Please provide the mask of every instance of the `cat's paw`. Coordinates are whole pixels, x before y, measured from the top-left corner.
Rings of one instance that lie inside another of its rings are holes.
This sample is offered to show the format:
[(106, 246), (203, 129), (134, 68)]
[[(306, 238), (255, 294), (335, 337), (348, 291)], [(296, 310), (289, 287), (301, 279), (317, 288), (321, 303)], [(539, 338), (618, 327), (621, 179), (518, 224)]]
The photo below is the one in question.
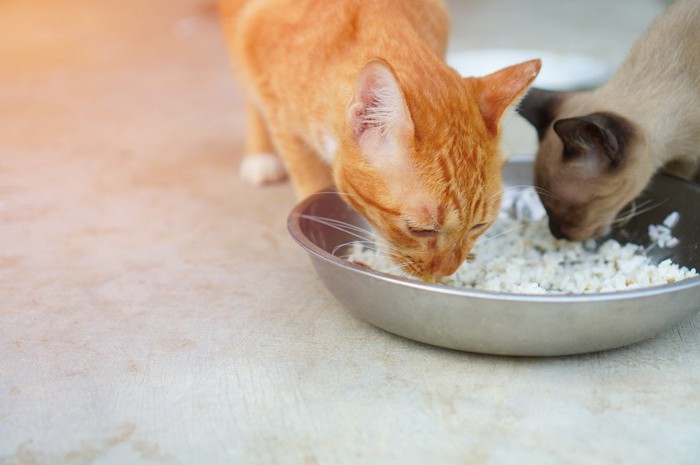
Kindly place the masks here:
[(275, 154), (262, 153), (253, 155), (246, 156), (243, 160), (240, 167), (240, 175), (242, 179), (254, 185), (261, 185), (284, 180), (287, 176), (286, 170), (281, 160)]

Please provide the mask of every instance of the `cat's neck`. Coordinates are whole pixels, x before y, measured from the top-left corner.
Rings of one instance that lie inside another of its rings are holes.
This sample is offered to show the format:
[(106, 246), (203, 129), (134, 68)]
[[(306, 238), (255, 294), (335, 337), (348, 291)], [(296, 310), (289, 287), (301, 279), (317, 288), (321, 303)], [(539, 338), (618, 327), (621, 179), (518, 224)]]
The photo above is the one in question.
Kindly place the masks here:
[(668, 13), (657, 18), (648, 31), (634, 46), (626, 60), (607, 83), (593, 93), (593, 99), (600, 106), (606, 106), (612, 111), (616, 111), (635, 123), (641, 130), (651, 153), (660, 165), (674, 159), (700, 157), (697, 147), (700, 143), (700, 46), (700, 6), (692, 0), (681, 0), (672, 6)]

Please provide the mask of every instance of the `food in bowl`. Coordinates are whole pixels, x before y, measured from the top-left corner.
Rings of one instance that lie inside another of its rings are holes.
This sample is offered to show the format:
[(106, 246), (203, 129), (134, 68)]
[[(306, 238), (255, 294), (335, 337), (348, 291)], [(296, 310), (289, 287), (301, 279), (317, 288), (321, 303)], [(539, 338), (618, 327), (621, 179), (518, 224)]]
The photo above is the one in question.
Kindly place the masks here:
[[(590, 240), (583, 243), (556, 239), (550, 234), (545, 213), (534, 190), (527, 189), (510, 189), (505, 192), (499, 217), (471, 250), (471, 260), (465, 261), (453, 275), (442, 279), (440, 283), (452, 286), (499, 292), (533, 294), (578, 294), (629, 290), (676, 282), (699, 275), (695, 269), (681, 266), (668, 259), (656, 263), (647, 255), (651, 247), (676, 247), (680, 241), (672, 235), (672, 230), (679, 220), (679, 213), (673, 212), (659, 225), (649, 225), (650, 247), (630, 243), (622, 244), (612, 238), (599, 243)], [(352, 244), (348, 259), (379, 271), (408, 277), (389, 257), (390, 252), (380, 243), (369, 244), (364, 240)]]

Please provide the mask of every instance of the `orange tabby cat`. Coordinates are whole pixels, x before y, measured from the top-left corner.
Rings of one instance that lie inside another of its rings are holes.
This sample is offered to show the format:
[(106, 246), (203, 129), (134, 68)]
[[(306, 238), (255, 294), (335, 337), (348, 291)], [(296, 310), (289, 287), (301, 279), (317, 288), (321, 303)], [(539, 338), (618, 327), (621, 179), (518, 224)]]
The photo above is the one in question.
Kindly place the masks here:
[(248, 95), (249, 127), (247, 154), (242, 165), (242, 175), (256, 184), (280, 179), (288, 172), (298, 197), (306, 197), (334, 183), (347, 202), (367, 219), (390, 244), (397, 261), (410, 273), (428, 280), (450, 274), (461, 264), (477, 238), (495, 218), (500, 204), (502, 155), (499, 146), (500, 121), (505, 111), (519, 100), (539, 72), (539, 59), (512, 66), (482, 78), (462, 78), (443, 61), (449, 26), (444, 2), (437, 0), (220, 0), (223, 24), (237, 72)]

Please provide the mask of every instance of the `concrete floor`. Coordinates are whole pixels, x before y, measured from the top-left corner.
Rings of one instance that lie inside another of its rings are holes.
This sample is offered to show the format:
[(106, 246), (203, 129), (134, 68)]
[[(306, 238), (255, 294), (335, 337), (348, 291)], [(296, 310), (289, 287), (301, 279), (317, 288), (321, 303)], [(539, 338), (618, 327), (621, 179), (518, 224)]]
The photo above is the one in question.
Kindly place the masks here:
[[(243, 144), (241, 95), (232, 77), (211, 2), (200, 0), (8, 1), (0, 4), (0, 444), (0, 464), (338, 464), (343, 463), (414, 464), (693, 464), (700, 456), (700, 339), (698, 315), (654, 339), (620, 350), (568, 358), (520, 359), (459, 353), (414, 343), (369, 326), (342, 309), (321, 285), (305, 255), (286, 234), (285, 218), (294, 201), (288, 184), (256, 190), (238, 181), (237, 168)], [(559, 49), (589, 53), (616, 63), (662, 5), (652, 0), (602, 1), (478, 1), (453, 2), (455, 30), (451, 48), (496, 46)]]

